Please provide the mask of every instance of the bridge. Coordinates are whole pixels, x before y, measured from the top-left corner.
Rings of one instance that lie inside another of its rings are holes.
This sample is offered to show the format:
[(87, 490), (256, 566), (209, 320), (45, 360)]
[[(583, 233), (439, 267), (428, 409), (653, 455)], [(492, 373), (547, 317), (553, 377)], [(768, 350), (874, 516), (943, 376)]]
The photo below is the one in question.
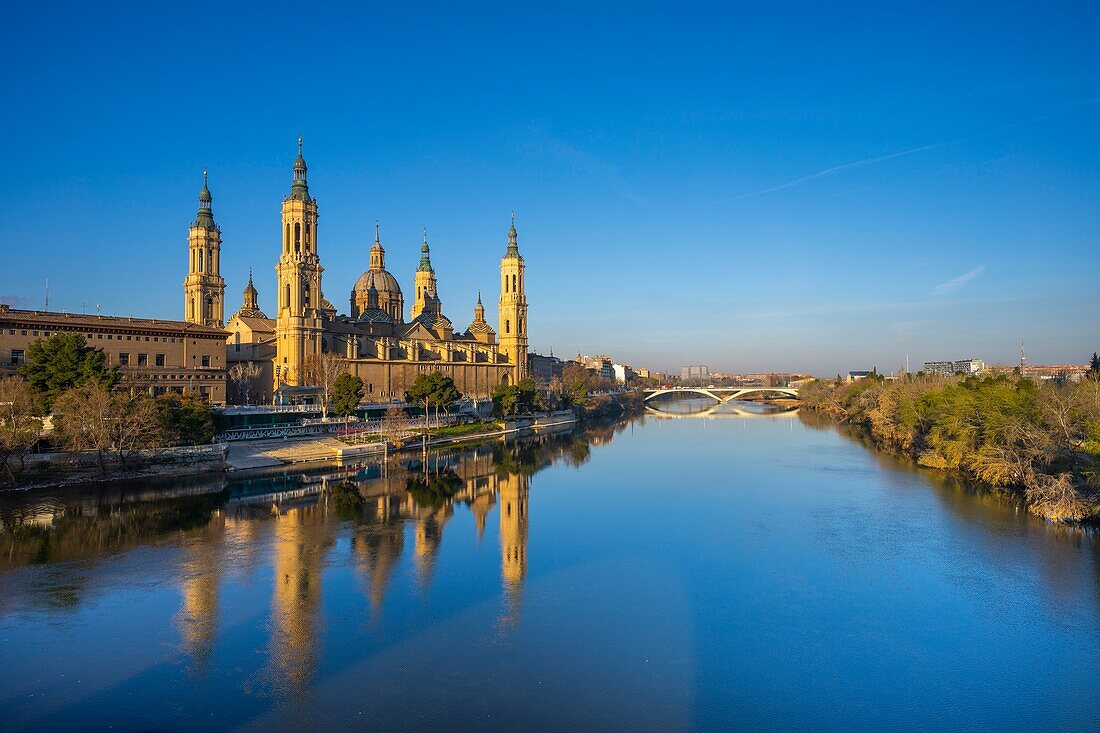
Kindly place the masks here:
[(782, 387), (673, 387), (645, 390), (646, 396), (644, 400), (646, 402), (665, 395), (673, 394), (677, 395), (692, 394), (708, 397), (715, 400), (721, 404), (740, 399), (746, 395), (760, 393), (767, 399), (798, 399), (798, 388)]

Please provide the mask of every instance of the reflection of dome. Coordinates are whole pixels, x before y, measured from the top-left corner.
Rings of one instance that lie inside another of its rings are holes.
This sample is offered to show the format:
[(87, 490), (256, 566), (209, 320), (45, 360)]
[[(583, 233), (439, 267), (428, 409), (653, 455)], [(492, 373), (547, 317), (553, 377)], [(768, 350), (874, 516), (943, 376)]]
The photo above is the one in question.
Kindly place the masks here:
[(364, 272), (355, 283), (354, 291), (365, 293), (373, 286), (378, 291), (380, 298), (401, 296), (401, 289), (395, 277), (385, 269), (372, 269)]

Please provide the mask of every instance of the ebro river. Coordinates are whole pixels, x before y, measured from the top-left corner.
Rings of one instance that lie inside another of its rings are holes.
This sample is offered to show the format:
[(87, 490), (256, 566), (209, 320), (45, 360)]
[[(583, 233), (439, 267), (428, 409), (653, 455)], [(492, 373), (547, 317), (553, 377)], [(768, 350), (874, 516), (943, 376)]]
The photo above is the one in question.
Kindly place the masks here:
[(809, 416), (741, 404), (694, 417), (690, 400), (612, 427), (418, 454), (391, 455), (388, 461), (181, 480), (0, 494), (0, 729), (11, 731), (86, 730), (631, 730), (1097, 730), (1100, 711), (1100, 542), (1092, 531), (1040, 522), (1012, 502), (880, 454)]

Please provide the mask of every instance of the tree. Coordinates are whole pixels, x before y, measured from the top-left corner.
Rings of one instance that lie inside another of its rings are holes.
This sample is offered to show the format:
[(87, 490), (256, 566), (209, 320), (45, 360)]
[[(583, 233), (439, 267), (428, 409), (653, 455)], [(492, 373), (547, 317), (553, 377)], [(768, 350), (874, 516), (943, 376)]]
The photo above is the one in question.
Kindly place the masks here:
[(437, 371), (418, 374), (413, 384), (405, 393), (405, 400), (409, 403), (423, 406), (425, 413), (425, 428), (430, 430), (429, 413), (430, 407), (434, 404), (438, 410), (449, 411), (463, 395), (457, 389), (452, 379)]
[(571, 405), (583, 406), (586, 402), (590, 393), (596, 386), (596, 377), (588, 368), (578, 363), (572, 363), (564, 366), (561, 379), (563, 397)]
[(262, 369), (257, 363), (250, 361), (246, 362), (237, 362), (226, 371), (228, 379), (233, 388), (234, 394), (239, 404), (250, 404), (251, 393), (262, 373)]
[(545, 403), (541, 393), (534, 380), (528, 377), (521, 380), (515, 385), (498, 385), (493, 391), (492, 396), (494, 407), (494, 414), (500, 417), (522, 414), (527, 414), (539, 410), (545, 409)]
[(38, 440), (43, 423), (35, 416), (33, 391), (25, 381), (16, 377), (0, 378), (0, 463), (9, 480), (14, 484), (16, 472), (12, 465), (12, 458), (18, 461), (18, 473), (23, 471), (25, 455)]
[(55, 428), (62, 444), (69, 450), (95, 452), (102, 475), (107, 475), (106, 454), (113, 453), (123, 467), (127, 467), (127, 458), (136, 450), (164, 445), (162, 414), (153, 399), (144, 394), (131, 395), (114, 391), (94, 382), (72, 389), (56, 400)]
[(26, 359), (20, 370), (30, 383), (45, 413), (51, 411), (57, 398), (72, 388), (94, 383), (109, 389), (117, 384), (120, 377), (118, 365), (108, 366), (103, 350), (87, 346), (83, 335), (72, 333), (64, 333), (33, 341), (27, 348)]
[(363, 396), (363, 383), (359, 377), (346, 372), (338, 377), (334, 382), (332, 390), (332, 408), (336, 414), (345, 416), (346, 426), (350, 415), (359, 404)]
[(408, 419), (407, 413), (402, 408), (392, 405), (386, 409), (381, 422), (381, 433), (388, 439), (394, 439), (401, 431)]
[(1087, 373), (1088, 378), (1095, 380), (1100, 381), (1100, 356), (1096, 351), (1092, 356), (1089, 369)]
[(169, 392), (156, 398), (162, 429), (162, 436), (165, 442), (174, 445), (196, 445), (209, 444), (213, 439), (216, 431), (212, 408), (195, 394), (181, 395)]
[(322, 412), (323, 417), (328, 415), (333, 385), (342, 373), (346, 373), (347, 369), (346, 360), (338, 355), (330, 352), (324, 352), (318, 356), (309, 358), (305, 365), (305, 383), (321, 388)]

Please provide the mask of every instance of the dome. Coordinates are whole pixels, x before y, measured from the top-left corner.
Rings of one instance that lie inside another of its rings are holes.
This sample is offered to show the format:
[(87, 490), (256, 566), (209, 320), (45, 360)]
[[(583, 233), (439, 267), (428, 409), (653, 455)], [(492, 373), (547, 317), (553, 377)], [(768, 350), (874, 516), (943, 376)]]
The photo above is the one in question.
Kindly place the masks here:
[(394, 324), (394, 319), (387, 313), (379, 308), (369, 308), (361, 313), (358, 317), (357, 321), (368, 323)]
[(373, 286), (380, 296), (384, 297), (388, 295), (394, 297), (401, 295), (401, 289), (395, 277), (385, 269), (372, 269), (366, 271), (359, 277), (354, 286), (354, 292), (366, 292)]

